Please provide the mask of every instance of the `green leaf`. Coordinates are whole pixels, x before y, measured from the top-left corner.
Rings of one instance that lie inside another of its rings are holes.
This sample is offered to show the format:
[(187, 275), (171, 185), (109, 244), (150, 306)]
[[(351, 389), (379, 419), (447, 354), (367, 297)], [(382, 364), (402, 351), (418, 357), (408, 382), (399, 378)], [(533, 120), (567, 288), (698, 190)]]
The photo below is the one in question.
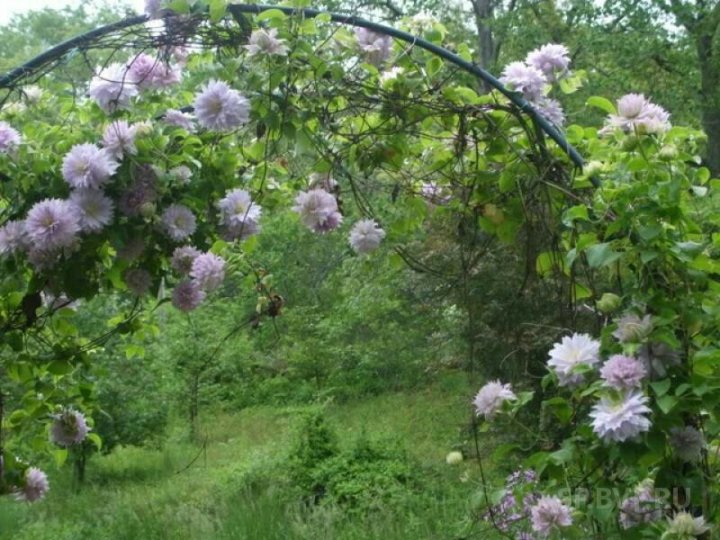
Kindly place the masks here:
[(405, 261), (401, 255), (397, 253), (394, 253), (389, 256), (389, 260), (390, 266), (394, 269), (403, 269), (406, 265)]
[(488, 499), (490, 504), (495, 505), (499, 504), (502, 499), (506, 494), (506, 490), (503, 488), (499, 488), (489, 493)]
[(178, 14), (190, 14), (190, 4), (188, 0), (171, 0), (166, 6), (166, 8)]
[(710, 273), (720, 273), (720, 261), (712, 258), (704, 254), (699, 255), (699, 256), (689, 263), (689, 266), (694, 269)]
[(548, 408), (551, 413), (563, 424), (569, 422), (572, 417), (573, 413), (572, 407), (568, 401), (561, 397), (556, 397), (548, 400), (543, 403), (544, 407)]
[(613, 251), (609, 243), (600, 243), (588, 247), (586, 251), (588, 263), (593, 268), (599, 268), (613, 263), (621, 257), (621, 253)]
[(586, 105), (592, 107), (597, 108), (609, 114), (616, 114), (617, 110), (612, 102), (606, 98), (599, 96), (592, 96), (586, 101)]
[(583, 83), (583, 76), (571, 76), (561, 79), (558, 81), (560, 89), (564, 94), (571, 94), (575, 92), (582, 87)]
[(643, 226), (639, 226), (637, 229), (638, 233), (643, 240), (648, 241), (658, 237), (664, 230), (661, 224), (656, 223), (651, 225)]
[(258, 22), (274, 19), (285, 19), (287, 16), (281, 10), (277, 9), (269, 9), (264, 11), (257, 15), (256, 20)]
[(550, 459), (550, 453), (546, 452), (537, 452), (529, 456), (524, 462), (524, 466), (535, 469), (540, 474), (546, 467)]
[(640, 252), (640, 258), (644, 265), (645, 264), (655, 259), (659, 256), (659, 253), (655, 251), (646, 251), (646, 250)]
[(587, 207), (584, 205), (579, 205), (569, 208), (564, 214), (562, 220), (564, 225), (571, 227), (574, 221), (578, 220), (587, 221), (589, 220), (588, 211)]
[(514, 404), (513, 408), (519, 408), (525, 405), (531, 401), (534, 396), (534, 391), (525, 391), (517, 394), (517, 399)]
[(429, 76), (434, 76), (443, 66), (443, 60), (436, 56), (433, 56), (426, 64), (426, 70)]
[(512, 172), (506, 169), (499, 177), (498, 185), (500, 192), (505, 193), (510, 191), (516, 188), (516, 183), (517, 179), (516, 175)]
[(573, 287), (574, 296), (575, 300), (580, 300), (593, 297), (592, 291), (586, 287), (579, 283), (575, 283)]
[(56, 360), (52, 362), (47, 366), (47, 371), (54, 375), (63, 375), (69, 373), (73, 370), (73, 366), (69, 361), (65, 360)]
[(211, 22), (217, 23), (223, 18), (226, 12), (227, 6), (227, 0), (209, 0), (209, 13)]
[(492, 455), (492, 459), (494, 462), (498, 462), (504, 459), (510, 454), (515, 451), (520, 449), (519, 445), (510, 443), (506, 443), (498, 446), (494, 449)]
[(265, 150), (266, 146), (264, 141), (260, 140), (249, 146), (244, 147), (243, 150), (247, 158), (253, 161), (259, 162), (263, 160), (265, 154)]
[(136, 357), (141, 359), (144, 358), (145, 350), (143, 346), (136, 344), (130, 343), (125, 348), (125, 355), (128, 360)]
[(542, 277), (546, 277), (553, 274), (557, 270), (562, 270), (563, 265), (563, 261), (559, 254), (554, 252), (544, 252), (539, 254), (536, 260), (536, 272)]
[(698, 375), (705, 377), (712, 376), (716, 369), (716, 368), (720, 366), (720, 349), (706, 348), (697, 352), (693, 355), (692, 362), (693, 372)]
[(571, 440), (565, 440), (561, 449), (551, 453), (549, 457), (551, 461), (558, 465), (560, 465), (574, 461), (575, 457), (576, 450), (575, 446)]
[(697, 170), (697, 177), (700, 184), (705, 184), (710, 179), (711, 175), (710, 171), (707, 167), (702, 167)]
[(91, 432), (87, 434), (87, 439), (94, 444), (97, 449), (100, 450), (102, 449), (102, 439), (98, 434), (94, 432)]
[(658, 399), (657, 398), (656, 402), (661, 411), (667, 414), (673, 409), (678, 402), (678, 398), (674, 396), (666, 394)]
[(671, 381), (669, 379), (665, 379), (660, 381), (650, 383), (650, 385), (653, 389), (655, 393), (658, 397), (661, 397), (667, 393), (671, 385)]
[(55, 449), (53, 452), (54, 459), (57, 467), (61, 467), (66, 461), (68, 456), (68, 450), (64, 448), (60, 449)]
[(26, 411), (22, 409), (18, 409), (20, 410), (13, 411), (9, 416), (7, 420), (9, 426), (17, 425), (25, 419), (28, 415)]

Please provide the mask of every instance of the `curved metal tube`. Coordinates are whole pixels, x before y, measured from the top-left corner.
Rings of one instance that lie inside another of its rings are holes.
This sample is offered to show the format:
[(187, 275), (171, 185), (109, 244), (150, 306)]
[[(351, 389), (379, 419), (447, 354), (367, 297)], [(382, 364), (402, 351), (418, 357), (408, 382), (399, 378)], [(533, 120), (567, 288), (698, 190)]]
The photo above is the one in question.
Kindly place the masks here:
[[(381, 24), (372, 22), (356, 16), (331, 13), (311, 8), (297, 8), (282, 6), (243, 4), (231, 4), (226, 8), (233, 13), (258, 14), (271, 9), (278, 10), (288, 15), (301, 15), (308, 18), (313, 18), (323, 14), (328, 14), (333, 22), (364, 28), (390, 36), (428, 51), (461, 68), (485, 82), (500, 92), (522, 111), (529, 115), (538, 126), (553, 140), (559, 145), (577, 167), (582, 168), (584, 161), (578, 151), (567, 142), (559, 130), (533, 108), (531, 104), (518, 93), (509, 91), (497, 78), (478, 66), (463, 59), (453, 52), (406, 32)], [(0, 88), (7, 88), (24, 75), (33, 71), (48, 62), (60, 57), (75, 48), (114, 31), (140, 24), (148, 20), (147, 16), (135, 16), (98, 28), (61, 43), (0, 77)]]

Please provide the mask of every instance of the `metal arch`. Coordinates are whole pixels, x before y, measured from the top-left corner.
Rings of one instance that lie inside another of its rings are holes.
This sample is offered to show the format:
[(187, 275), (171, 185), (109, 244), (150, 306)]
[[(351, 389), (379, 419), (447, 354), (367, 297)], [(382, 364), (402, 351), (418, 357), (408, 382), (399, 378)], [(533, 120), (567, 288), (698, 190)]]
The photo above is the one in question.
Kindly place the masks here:
[[(511, 92), (493, 75), (476, 65), (463, 59), (451, 51), (409, 33), (355, 16), (327, 12), (311, 8), (298, 8), (257, 4), (231, 4), (227, 6), (228, 12), (242, 14), (258, 14), (271, 9), (278, 10), (288, 15), (302, 15), (308, 18), (314, 18), (320, 15), (329, 15), (333, 22), (364, 28), (390, 36), (428, 51), (467, 71), (499, 91), (522, 111), (530, 116), (533, 120), (568, 156), (577, 167), (583, 168), (584, 160), (577, 150), (566, 141), (563, 135), (526, 100), (519, 93)], [(143, 15), (128, 18), (93, 30), (59, 44), (0, 77), (0, 88), (9, 88), (24, 75), (67, 53), (78, 46), (118, 30), (137, 25), (149, 21), (148, 17)]]

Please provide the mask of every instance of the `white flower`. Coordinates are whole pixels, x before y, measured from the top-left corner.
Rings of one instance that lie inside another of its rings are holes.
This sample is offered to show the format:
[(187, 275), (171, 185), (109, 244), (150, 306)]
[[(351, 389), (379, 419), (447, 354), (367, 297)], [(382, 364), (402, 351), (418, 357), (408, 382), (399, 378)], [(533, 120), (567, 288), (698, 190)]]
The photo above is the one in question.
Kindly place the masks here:
[(563, 77), (567, 74), (570, 61), (568, 48), (563, 45), (559, 44), (547, 44), (530, 52), (527, 56), (526, 63), (543, 73), (551, 82)]
[(434, 182), (426, 182), (421, 185), (420, 191), (420, 195), (430, 203), (436, 205), (443, 205), (447, 203), (451, 200), (451, 196), (444, 187), (441, 186)]
[(90, 232), (96, 232), (102, 229), (112, 221), (114, 205), (111, 199), (104, 195), (101, 191), (92, 189), (77, 189), (72, 192), (69, 200), (76, 210), (76, 214), (78, 218), (81, 231)]
[(548, 98), (544, 96), (532, 103), (540, 114), (556, 126), (561, 127), (565, 122), (565, 115), (561, 105), (557, 100)]
[(487, 420), (491, 420), (501, 408), (505, 401), (511, 401), (517, 399), (515, 394), (512, 392), (510, 384), (502, 384), (496, 380), (486, 384), (480, 389), (473, 402), (475, 406), (477, 416), (484, 415)]
[(215, 254), (209, 253), (205, 253), (194, 258), (191, 267), (190, 276), (195, 284), (204, 291), (209, 292), (215, 289), (221, 285), (225, 277), (225, 260)]
[(22, 141), (22, 137), (18, 131), (13, 128), (6, 122), (0, 120), (0, 153), (6, 153), (14, 156), (18, 148)]
[(605, 441), (622, 442), (636, 437), (641, 433), (649, 430), (651, 422), (645, 415), (652, 411), (646, 406), (648, 398), (638, 391), (629, 391), (614, 399), (606, 396), (601, 398), (600, 402), (595, 405), (589, 415), (593, 420), (592, 424), (595, 433)]
[(192, 177), (192, 170), (188, 167), (184, 165), (180, 165), (169, 170), (168, 174), (181, 185), (187, 185), (190, 181)]
[(178, 284), (174, 289), (172, 295), (172, 304), (178, 309), (184, 312), (188, 312), (195, 309), (204, 301), (206, 294), (195, 281), (189, 281), (185, 280)]
[(654, 496), (654, 482), (648, 479), (640, 483), (635, 490), (635, 495), (627, 498), (621, 502), (620, 507), (619, 521), (623, 529), (628, 529), (643, 523), (649, 523), (657, 521), (661, 519), (663, 515), (663, 502)]
[(252, 32), (248, 42), (244, 47), (248, 52), (248, 56), (254, 56), (259, 54), (276, 55), (283, 56), (288, 54), (288, 47), (284, 44), (284, 40), (277, 38), (277, 29), (272, 28), (268, 30), (259, 29)]
[(392, 45), (392, 38), (387, 35), (378, 33), (365, 28), (355, 27), (354, 31), (359, 47), (366, 55), (367, 60), (374, 65), (379, 66), (390, 57)]
[(636, 131), (640, 133), (659, 134), (666, 132), (670, 128), (669, 113), (661, 107), (647, 100), (644, 95), (631, 93), (620, 98), (617, 102), (617, 114), (609, 115), (606, 121), (606, 125), (599, 133), (604, 134), (618, 129), (628, 132)]
[(196, 218), (190, 209), (183, 205), (177, 204), (173, 204), (165, 209), (161, 217), (162, 224), (167, 235), (172, 239), (176, 241), (180, 241), (185, 239), (194, 233), (196, 229)]
[(174, 251), (171, 260), (171, 266), (174, 271), (181, 275), (187, 275), (191, 271), (193, 260), (202, 253), (192, 246), (183, 246), (181, 247), (177, 247)]
[(342, 221), (342, 216), (339, 212), (337, 202), (334, 196), (323, 189), (312, 189), (309, 191), (298, 194), (295, 200), (296, 204), (292, 209), (300, 214), (301, 220), (306, 226), (316, 232), (321, 233), (327, 232), (339, 226)]
[(575, 373), (575, 368), (580, 365), (593, 366), (600, 361), (599, 353), (600, 343), (586, 334), (576, 334), (563, 337), (560, 343), (556, 343), (549, 353), (548, 366), (554, 370), (558, 377), (560, 386), (573, 386), (582, 382), (584, 377), (581, 373)]
[(400, 75), (405, 71), (400, 67), (395, 66), (384, 71), (380, 74), (380, 81), (383, 83), (387, 83), (390, 81), (397, 79), (399, 75)]
[(384, 230), (372, 219), (365, 219), (357, 222), (350, 231), (349, 242), (354, 251), (360, 254), (368, 253), (377, 249), (386, 234)]
[(572, 524), (571, 509), (567, 506), (563, 504), (559, 498), (550, 496), (542, 496), (535, 505), (530, 508), (532, 529), (543, 537), (549, 536), (556, 528), (568, 526)]
[(125, 65), (118, 63), (113, 63), (100, 71), (100, 73), (91, 80), (88, 91), (91, 98), (107, 113), (111, 113), (119, 109), (128, 109), (130, 105), (130, 99), (138, 94), (137, 82), (129, 72)]
[(631, 119), (639, 117), (641, 115), (648, 103), (644, 95), (631, 93), (620, 98), (617, 102), (617, 107), (618, 115), (626, 119)]
[(84, 143), (73, 146), (63, 159), (62, 168), (62, 175), (69, 185), (75, 189), (86, 188), (99, 189), (108, 182), (111, 176), (115, 174), (119, 164), (107, 149), (100, 149), (95, 144)]
[(669, 525), (668, 530), (662, 536), (662, 540), (670, 539), (687, 540), (701, 535), (709, 531), (709, 527), (705, 523), (704, 516), (695, 517), (686, 512), (678, 512), (671, 521), (668, 517)]
[(114, 159), (121, 160), (126, 155), (137, 155), (137, 150), (135, 143), (135, 139), (137, 132), (136, 127), (128, 124), (128, 122), (122, 120), (118, 120), (111, 123), (105, 130), (102, 141), (102, 145), (105, 149)]
[(11, 255), (24, 250), (28, 247), (28, 239), (24, 221), (11, 220), (6, 222), (0, 229), (0, 255)]
[(26, 470), (24, 477), (24, 485), (15, 491), (15, 496), (17, 500), (29, 502), (34, 502), (43, 498), (49, 490), (49, 484), (46, 473), (37, 468), (31, 467)]
[(522, 62), (512, 62), (505, 67), (500, 80), (503, 84), (509, 87), (514, 91), (522, 93), (527, 100), (537, 100), (543, 96), (544, 90), (548, 82), (544, 74), (539, 70)]
[(613, 332), (613, 336), (623, 343), (637, 343), (645, 340), (653, 330), (653, 325), (651, 315), (646, 315), (641, 319), (637, 314), (628, 314), (617, 320), (617, 329)]
[(229, 87), (226, 83), (221, 81), (210, 80), (195, 97), (194, 105), (197, 118), (200, 125), (209, 130), (224, 132), (231, 131), (248, 122), (250, 111), (250, 102), (236, 90)]
[(183, 128), (190, 133), (194, 133), (196, 129), (194, 123), (196, 118), (192, 115), (175, 109), (168, 109), (163, 117), (165, 123)]
[(86, 439), (87, 435), (90, 430), (85, 417), (82, 413), (71, 409), (67, 409), (60, 414), (54, 416), (54, 421), (51, 427), (50, 434), (50, 440), (59, 446), (68, 447), (82, 443)]
[(606, 386), (620, 390), (628, 389), (640, 386), (643, 380), (647, 375), (647, 371), (643, 363), (635, 358), (622, 355), (613, 355), (604, 363), (600, 370), (600, 374)]
[(225, 197), (217, 202), (217, 206), (220, 211), (220, 219), (222, 224), (232, 228), (240, 227), (248, 221), (256, 222), (259, 220), (262, 210), (258, 204), (253, 202), (248, 191), (241, 189), (235, 189), (226, 192)]
[(34, 105), (38, 103), (42, 99), (44, 92), (39, 86), (35, 85), (31, 85), (24, 88), (23, 91), (26, 101), (30, 104)]

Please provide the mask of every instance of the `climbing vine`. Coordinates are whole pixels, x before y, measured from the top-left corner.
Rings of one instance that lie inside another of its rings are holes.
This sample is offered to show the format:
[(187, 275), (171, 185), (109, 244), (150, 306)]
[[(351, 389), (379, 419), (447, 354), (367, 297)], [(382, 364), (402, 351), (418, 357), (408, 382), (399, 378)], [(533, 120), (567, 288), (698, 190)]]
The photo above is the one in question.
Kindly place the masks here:
[[(94, 389), (85, 369), (105, 343), (122, 335), (128, 357), (142, 357), (145, 336), (162, 337), (151, 315), (167, 308), (189, 313), (218, 293), (228, 275), (259, 296), (253, 322), (279, 315), (282, 304), (269, 276), (254, 260), (264, 215), (292, 211), (320, 243), (325, 235), (345, 234), (355, 255), (369, 258), (382, 243), (392, 248), (394, 257), (423, 272), (442, 273), (422, 254), (430, 216), (456, 216), (476, 242), (534, 242), (535, 271), (542, 279), (558, 283), (565, 304), (588, 315), (558, 333), (537, 400), (530, 381), (490, 381), (476, 396), (477, 429), (501, 429), (519, 422), (519, 409), (533, 402), (560, 427), (561, 438), (524, 427), (533, 436), (530, 456), (509, 444), (495, 456), (513, 455), (525, 468), (497, 491), (482, 480), (479, 519), (509, 537), (685, 537), (704, 534), (716, 511), (711, 497), (716, 473), (718, 324), (716, 182), (696, 158), (703, 134), (671, 125), (667, 113), (641, 95), (627, 95), (615, 104), (598, 96), (587, 103), (609, 114), (605, 126), (565, 128), (560, 96), (582, 85), (583, 72), (572, 72), (566, 48), (552, 43), (507, 66), (499, 81), (472, 66), (469, 49), (442, 50), (445, 30), (438, 22), (425, 22), (414, 41), (402, 30), (383, 30), (365, 21), (312, 11), (297, 6), (276, 8), (178, 0), (148, 3), (148, 13), (67, 43), (0, 79), (5, 90), (0, 128), (0, 301), (1, 491), (32, 502), (48, 491), (47, 478), (31, 459), (51, 451), (60, 465), (79, 444), (103, 445), (93, 430)], [(111, 293), (120, 298), (118, 313), (92, 336), (81, 330), (76, 317), (86, 299)], [(88, 74), (85, 80), (68, 81), (54, 74), (59, 66)], [(478, 90), (478, 77), (497, 86), (490, 94)], [(602, 498), (600, 489), (625, 490), (623, 497)], [(584, 169), (577, 150), (589, 160)]]

